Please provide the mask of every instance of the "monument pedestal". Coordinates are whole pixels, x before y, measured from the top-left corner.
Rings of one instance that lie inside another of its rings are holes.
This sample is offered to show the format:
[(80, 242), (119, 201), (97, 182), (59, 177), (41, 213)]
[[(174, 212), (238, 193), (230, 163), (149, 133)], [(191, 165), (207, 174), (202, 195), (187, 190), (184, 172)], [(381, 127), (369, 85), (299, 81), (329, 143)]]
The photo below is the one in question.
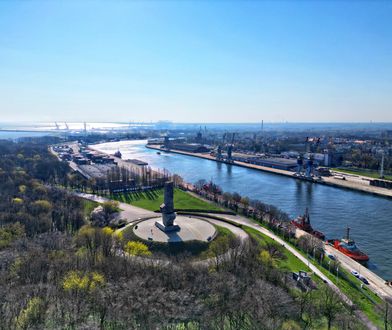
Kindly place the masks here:
[(155, 226), (164, 232), (168, 232), (179, 231), (180, 227), (173, 223), (176, 217), (176, 213), (174, 211), (174, 187), (173, 182), (166, 182), (164, 188), (164, 203), (160, 207), (162, 215), (162, 219), (155, 222)]
[(172, 225), (166, 226), (165, 225), (163, 222), (164, 221), (156, 221), (155, 224), (155, 226), (164, 232), (168, 232), (179, 231), (180, 229), (180, 227), (176, 224), (173, 223)]

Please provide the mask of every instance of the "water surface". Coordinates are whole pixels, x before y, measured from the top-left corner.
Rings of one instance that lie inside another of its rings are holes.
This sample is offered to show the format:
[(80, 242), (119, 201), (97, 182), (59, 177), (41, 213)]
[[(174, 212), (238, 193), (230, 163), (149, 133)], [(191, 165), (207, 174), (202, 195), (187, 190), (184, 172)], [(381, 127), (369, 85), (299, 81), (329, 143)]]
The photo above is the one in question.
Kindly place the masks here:
[(303, 213), (308, 206), (313, 227), (325, 233), (328, 238), (341, 238), (345, 233), (346, 226), (352, 227), (352, 234), (360, 248), (370, 255), (371, 262), (370, 266), (378, 274), (384, 278), (392, 279), (392, 238), (390, 232), (392, 224), (392, 200), (359, 192), (305, 182), (282, 176), (273, 174), (189, 156), (163, 152), (159, 156), (155, 150), (145, 148), (146, 141), (122, 141), (118, 142), (101, 144), (95, 147), (104, 152), (113, 153), (120, 149), (124, 159), (135, 158), (146, 161), (154, 168), (165, 168), (171, 172), (179, 174), (187, 181), (193, 183), (200, 179), (212, 180), (222, 187), (223, 191), (236, 192), (275, 206), (279, 207), (293, 217)]

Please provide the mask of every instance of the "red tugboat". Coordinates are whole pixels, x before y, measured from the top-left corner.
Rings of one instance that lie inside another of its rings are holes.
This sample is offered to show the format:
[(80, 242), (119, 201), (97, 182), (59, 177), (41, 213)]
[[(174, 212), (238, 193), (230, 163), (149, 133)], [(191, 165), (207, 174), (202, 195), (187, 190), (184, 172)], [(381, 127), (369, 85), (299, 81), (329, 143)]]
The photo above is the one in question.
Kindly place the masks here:
[(322, 240), (325, 240), (325, 235), (321, 232), (314, 230), (313, 229), (310, 223), (310, 219), (308, 209), (307, 207), (304, 216), (300, 216), (295, 219), (291, 221), (291, 224), (300, 229)]
[(350, 228), (347, 227), (347, 232), (346, 237), (340, 240), (336, 239), (328, 240), (327, 243), (331, 245), (336, 249), (358, 262), (366, 262), (369, 260), (369, 256), (367, 255), (359, 249), (356, 245), (354, 240), (350, 239), (349, 232), (350, 234)]

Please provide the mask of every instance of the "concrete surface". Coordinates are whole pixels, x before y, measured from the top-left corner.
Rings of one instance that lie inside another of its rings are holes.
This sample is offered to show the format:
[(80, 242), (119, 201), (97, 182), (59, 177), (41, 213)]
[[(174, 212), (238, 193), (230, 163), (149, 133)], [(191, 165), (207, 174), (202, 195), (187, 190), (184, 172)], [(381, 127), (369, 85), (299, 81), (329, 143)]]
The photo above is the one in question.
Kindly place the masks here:
[[(363, 285), (382, 297), (392, 299), (392, 287), (385, 284), (385, 280), (380, 277), (365, 267), (349, 257), (345, 255), (336, 249), (329, 245), (325, 244), (325, 251), (329, 254), (333, 255), (340, 263), (343, 268), (350, 272), (353, 270), (357, 271), (360, 275), (365, 277), (368, 281), (370, 285)], [(359, 279), (358, 282), (362, 283)]]
[[(374, 186), (370, 186), (368, 180), (356, 179), (352, 179), (352, 175), (339, 173), (340, 176), (345, 176), (346, 180), (339, 179), (333, 176), (329, 177), (322, 177), (322, 179), (318, 181), (313, 181), (314, 183), (327, 185), (331, 186), (359, 191), (385, 197), (392, 198), (392, 189), (388, 189)], [(296, 177), (294, 172), (283, 170), (262, 166), (247, 163), (238, 161), (234, 161), (230, 164), (253, 169), (276, 174), (281, 175), (287, 176), (299, 180), (303, 180), (297, 177)], [(181, 151), (172, 149), (168, 150), (159, 148), (161, 146), (153, 145), (148, 145), (145, 147), (152, 149), (159, 150), (163, 152), (168, 152), (186, 155), (216, 161), (216, 158), (207, 153), (194, 153)]]
[(216, 230), (214, 226), (207, 221), (202, 219), (183, 216), (178, 216), (173, 224), (177, 224), (181, 229), (177, 231), (165, 232), (156, 227), (155, 223), (158, 219), (147, 219), (137, 224), (133, 229), (134, 234), (144, 240), (154, 241), (167, 243), (176, 242), (182, 242), (195, 240), (207, 242), (213, 239), (216, 234)]
[[(157, 214), (151, 211), (146, 210), (132, 205), (120, 202), (119, 207), (121, 210), (119, 217), (129, 223), (145, 218), (150, 217), (157, 217)], [(112, 201), (110, 199), (86, 193), (74, 193), (79, 197), (91, 200), (96, 202), (101, 203), (108, 201)]]

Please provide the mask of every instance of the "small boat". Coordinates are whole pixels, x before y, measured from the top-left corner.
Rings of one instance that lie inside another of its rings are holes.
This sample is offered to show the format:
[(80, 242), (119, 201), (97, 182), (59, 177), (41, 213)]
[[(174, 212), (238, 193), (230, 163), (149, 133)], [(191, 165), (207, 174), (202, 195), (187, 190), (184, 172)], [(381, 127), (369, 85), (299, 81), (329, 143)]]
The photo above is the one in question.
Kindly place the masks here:
[(158, 151), (156, 153), (159, 155), (162, 153)]
[(313, 229), (310, 223), (310, 219), (309, 215), (308, 208), (306, 208), (305, 214), (301, 216), (298, 217), (290, 222), (291, 224), (300, 229), (322, 240), (325, 240), (325, 235), (321, 232)]
[(122, 155), (120, 151), (118, 149), (114, 154), (115, 157), (122, 158)]
[(350, 233), (350, 228), (347, 227), (346, 237), (342, 239), (332, 239), (327, 241), (327, 243), (334, 247), (336, 249), (358, 262), (366, 262), (369, 260), (369, 256), (360, 250), (356, 245), (355, 241), (351, 239), (349, 235)]

